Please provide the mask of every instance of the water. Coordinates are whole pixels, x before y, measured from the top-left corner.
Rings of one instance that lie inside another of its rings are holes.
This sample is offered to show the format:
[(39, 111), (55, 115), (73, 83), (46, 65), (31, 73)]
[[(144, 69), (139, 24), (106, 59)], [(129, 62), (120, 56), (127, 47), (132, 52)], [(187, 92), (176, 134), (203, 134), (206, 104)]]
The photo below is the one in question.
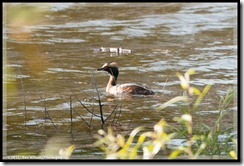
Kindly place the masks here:
[[(20, 21), (21, 16), (15, 15), (12, 19), (9, 14), (4, 15), (13, 20), (17, 17), (16, 21), (5, 23), (3, 36), (5, 56), (5, 63), (4, 70), (9, 72), (5, 75), (12, 90), (4, 91), (4, 113), (5, 151), (7, 155), (37, 155), (41, 154), (50, 141), (54, 139), (57, 147), (69, 146), (72, 142), (76, 148), (71, 158), (85, 159), (104, 158), (103, 153), (91, 145), (97, 140), (94, 136), (101, 127), (101, 119), (97, 117), (92, 118), (91, 113), (87, 111), (81, 106), (80, 102), (95, 113), (99, 114), (98, 103), (91, 98), (97, 97), (96, 84), (101, 95), (101, 99), (104, 104), (103, 110), (105, 118), (112, 115), (106, 122), (105, 128), (110, 124), (114, 124), (114, 130), (119, 133), (126, 134), (136, 127), (144, 125), (149, 131), (163, 117), (172, 127), (177, 125), (173, 118), (184, 113), (175, 104), (162, 111), (155, 111), (158, 106), (174, 97), (182, 94), (176, 72), (184, 73), (190, 68), (195, 70), (196, 74), (191, 77), (191, 85), (201, 90), (208, 84), (212, 85), (212, 89), (200, 105), (202, 118), (207, 125), (214, 126), (218, 113), (219, 96), (224, 96), (229, 88), (237, 88), (237, 5), (233, 3), (186, 3), (163, 3), (159, 4), (127, 3), (90, 4), (86, 3), (65, 3), (40, 6), (46, 10), (39, 17), (29, 21)], [(95, 71), (105, 63), (112, 61), (118, 62), (120, 72), (118, 83), (134, 82), (147, 85), (157, 94), (153, 96), (130, 96), (118, 101), (105, 95), (105, 88), (109, 77), (107, 73)], [(121, 54), (93, 51), (101, 47), (120, 47), (132, 50), (131, 54)], [(235, 120), (236, 102), (232, 104), (233, 112), (223, 119), (223, 128), (233, 127)], [(70, 102), (72, 100), (73, 114), (71, 127)], [(24, 8), (24, 4), (17, 4), (19, 9)], [(16, 23), (23, 25), (16, 28)], [(10, 7), (5, 12), (10, 11)]]

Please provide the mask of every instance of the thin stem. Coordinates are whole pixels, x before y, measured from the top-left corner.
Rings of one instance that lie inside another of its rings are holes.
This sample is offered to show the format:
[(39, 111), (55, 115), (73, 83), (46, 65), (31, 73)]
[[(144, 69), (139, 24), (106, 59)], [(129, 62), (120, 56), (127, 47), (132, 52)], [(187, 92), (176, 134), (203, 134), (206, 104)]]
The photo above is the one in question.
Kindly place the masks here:
[(118, 105), (117, 104), (111, 113), (104, 121), (105, 123), (107, 121), (116, 109)]
[[(71, 110), (73, 111), (81, 118), (84, 123), (85, 121), (85, 123), (90, 129), (90, 126), (81, 115), (76, 112), (74, 108)], [(69, 106), (68, 102), (66, 102), (66, 101), (59, 93), (59, 95)]]
[(71, 132), (72, 134), (73, 124), (73, 119), (72, 106), (72, 95), (70, 95), (70, 112), (71, 126)]
[(97, 87), (96, 81), (94, 77), (94, 74), (92, 74), (93, 78), (93, 80), (96, 92), (97, 92), (98, 100), (99, 107), (101, 118), (102, 124), (106, 123), (105, 122), (103, 116), (103, 109), (102, 111), (103, 104), (101, 103), (100, 94)]
[(57, 129), (57, 128), (53, 121), (52, 120), (52, 119), (49, 114), (47, 109), (46, 108), (46, 100), (41, 97), (43, 96), (40, 96), (41, 100), (45, 101), (44, 102), (45, 112), (45, 118), (44, 116), (45, 120), (45, 124), (46, 123), (46, 119), (49, 119), (55, 128)]
[(22, 93), (24, 101), (23, 99), (24, 106), (24, 110), (25, 112), (24, 116), (25, 114), (24, 119), (24, 125), (26, 130), (26, 126), (27, 114), (26, 103), (26, 99), (24, 87), (23, 82), (21, 75), (21, 72), (18, 66), (19, 76), (20, 74), (21, 85)]
[(84, 107), (82, 108), (86, 108), (84, 109), (86, 110), (93, 115), (97, 117), (101, 117), (99, 115), (95, 114), (86, 107), (79, 99), (74, 93), (71, 87), (70, 89), (72, 93), (80, 104)]

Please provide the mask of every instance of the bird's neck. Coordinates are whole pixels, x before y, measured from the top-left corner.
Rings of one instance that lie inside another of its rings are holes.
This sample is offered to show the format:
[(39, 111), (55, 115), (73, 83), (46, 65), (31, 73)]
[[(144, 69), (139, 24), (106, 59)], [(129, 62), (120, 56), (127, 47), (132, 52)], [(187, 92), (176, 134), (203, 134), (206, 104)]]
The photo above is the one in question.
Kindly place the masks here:
[(111, 87), (116, 85), (117, 77), (115, 77), (111, 75), (110, 76), (109, 81), (106, 88), (106, 92), (109, 92), (109, 90)]

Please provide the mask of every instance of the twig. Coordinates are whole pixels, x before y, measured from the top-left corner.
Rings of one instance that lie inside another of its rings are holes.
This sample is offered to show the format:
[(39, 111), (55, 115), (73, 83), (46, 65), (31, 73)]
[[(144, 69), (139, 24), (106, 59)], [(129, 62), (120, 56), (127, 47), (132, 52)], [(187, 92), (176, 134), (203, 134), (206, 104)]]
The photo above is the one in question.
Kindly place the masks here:
[(122, 105), (120, 105), (119, 114), (118, 118), (115, 123), (117, 123), (120, 117), (121, 113), (121, 109)]
[(162, 89), (162, 91), (165, 87), (168, 80), (168, 77), (167, 77), (164, 85)]
[(118, 105), (117, 104), (111, 113), (104, 121), (104, 123), (107, 121), (116, 109)]
[[(76, 97), (76, 96), (73, 92), (71, 88), (70, 88), (72, 93), (80, 103), (86, 110), (95, 116), (97, 116), (91, 112), (90, 111), (78, 98), (79, 97)], [(83, 122), (85, 122), (86, 125), (90, 128), (91, 127), (80, 114), (77, 113), (74, 108), (72, 110), (81, 118)], [(64, 73), (64, 69), (63, 68), (62, 77), (63, 75), (63, 80), (66, 80), (64, 78), (63, 71)], [(59, 94), (60, 97), (67, 103), (65, 99)]]
[(44, 92), (45, 88), (44, 90), (45, 86), (44, 88), (44, 82), (45, 78), (43, 76), (42, 87), (42, 95), (41, 99), (44, 100), (44, 104), (45, 110), (44, 109), (45, 116), (44, 114), (45, 122), (46, 124), (46, 119), (48, 115), (46, 107), (46, 101), (44, 96)]
[(74, 93), (71, 87), (70, 89), (72, 93), (80, 104), (84, 107), (82, 108), (85, 108), (88, 112), (97, 117), (101, 117), (99, 115), (95, 114), (88, 109), (79, 99)]
[(98, 96), (98, 100), (100, 113), (101, 117), (102, 124), (106, 123), (105, 122), (103, 116), (103, 109), (102, 111), (103, 104), (101, 103), (100, 94), (97, 87), (96, 81), (94, 75), (95, 74), (92, 74), (93, 78), (94, 85)]
[[(73, 111), (81, 118), (83, 122), (85, 122), (86, 125), (90, 128), (91, 127), (80, 114), (77, 113), (73, 107), (72, 111)], [(59, 95), (69, 106), (68, 102), (66, 102), (66, 101), (59, 93)]]
[(128, 127), (128, 131), (129, 131), (132, 120), (133, 116), (133, 112), (131, 115), (131, 117)]
[[(92, 100), (92, 113), (94, 112), (94, 100)], [(93, 115), (94, 114), (92, 114), (90, 120), (90, 127), (92, 125)], [(94, 91), (91, 92), (93, 92), (92, 95), (93, 95), (92, 98), (96, 100), (95, 101), (97, 101), (97, 99), (95, 99), (94, 95), (95, 95)], [(93, 87), (92, 86), (92, 88), (93, 88)]]
[(23, 103), (24, 101), (24, 109), (25, 113), (24, 120), (25, 130), (27, 126), (26, 127), (27, 114), (26, 103), (25, 92), (23, 82), (21, 75), (21, 72), (19, 68), (21, 67), (18, 67), (18, 69), (20, 77), (21, 82), (22, 94), (24, 99)]
[(82, 90), (83, 94), (84, 93), (92, 99), (96, 101), (99, 101), (94, 97), (89, 95), (89, 94)]
[(71, 132), (72, 134), (73, 125), (73, 121), (72, 108), (72, 95), (70, 95), (70, 111), (71, 125)]
[(46, 100), (41, 97), (43, 96), (40, 96), (41, 100), (44, 100), (45, 112), (45, 118), (44, 116), (45, 120), (45, 124), (46, 122), (46, 118), (50, 120), (54, 127), (57, 129), (57, 128), (53, 121), (52, 120), (52, 119), (49, 114), (46, 108)]

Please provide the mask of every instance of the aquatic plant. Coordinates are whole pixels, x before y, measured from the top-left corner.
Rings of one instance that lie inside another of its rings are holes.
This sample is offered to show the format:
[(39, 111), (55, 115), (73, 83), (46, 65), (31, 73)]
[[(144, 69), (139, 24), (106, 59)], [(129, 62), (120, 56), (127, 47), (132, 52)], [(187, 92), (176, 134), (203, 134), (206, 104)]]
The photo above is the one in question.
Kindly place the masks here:
[[(182, 102), (186, 103), (188, 109), (181, 109), (185, 112), (179, 117), (175, 117), (174, 119), (180, 126), (178, 129), (170, 127), (164, 119), (160, 120), (154, 127), (154, 131), (142, 132), (145, 128), (141, 127), (135, 128), (127, 138), (121, 134), (115, 135), (110, 127), (107, 132), (103, 130), (98, 130), (97, 141), (93, 144), (105, 152), (107, 159), (152, 159), (165, 157), (165, 155), (159, 157), (160, 151), (165, 152), (171, 151), (169, 153), (165, 153), (168, 159), (176, 159), (182, 156), (183, 154), (184, 158), (195, 159), (201, 158), (201, 155), (207, 155), (210, 159), (217, 155), (220, 159), (221, 156), (230, 159), (237, 159), (238, 154), (236, 148), (229, 141), (236, 142), (236, 134), (232, 133), (233, 129), (221, 130), (221, 121), (225, 115), (231, 112), (229, 105), (233, 100), (235, 93), (234, 89), (229, 89), (226, 96), (221, 98), (219, 106), (219, 113), (215, 123), (214, 129), (205, 124), (201, 121), (199, 122), (200, 130), (194, 130), (193, 125), (193, 116), (200, 116), (198, 107), (210, 89), (211, 85), (206, 85), (201, 92), (198, 88), (190, 86), (190, 75), (194, 74), (195, 70), (189, 70), (183, 75), (176, 73), (181, 82), (180, 85), (184, 91), (182, 96), (178, 96), (159, 106), (157, 110), (161, 111), (170, 105), (170, 104)], [(174, 139), (179, 137), (185, 140), (183, 144), (179, 146), (174, 146), (169, 143)], [(193, 95), (197, 96), (195, 100), (193, 100)], [(136, 142), (134, 142), (135, 138), (138, 138)], [(165, 132), (169, 130), (173, 130), (170, 132)], [(220, 139), (224, 134), (225, 136)], [(185, 157), (186, 154), (189, 157)]]

